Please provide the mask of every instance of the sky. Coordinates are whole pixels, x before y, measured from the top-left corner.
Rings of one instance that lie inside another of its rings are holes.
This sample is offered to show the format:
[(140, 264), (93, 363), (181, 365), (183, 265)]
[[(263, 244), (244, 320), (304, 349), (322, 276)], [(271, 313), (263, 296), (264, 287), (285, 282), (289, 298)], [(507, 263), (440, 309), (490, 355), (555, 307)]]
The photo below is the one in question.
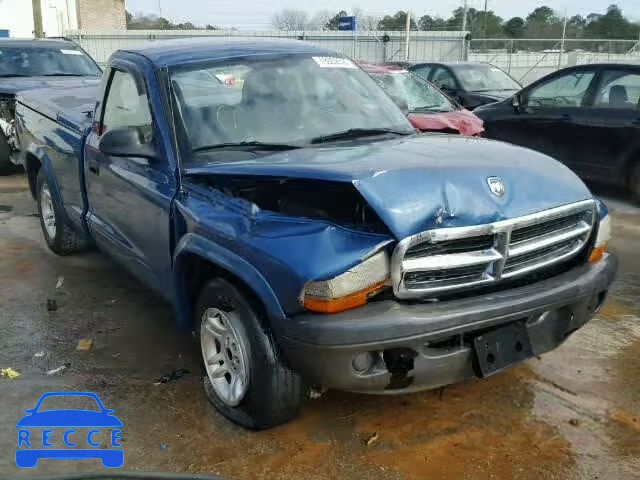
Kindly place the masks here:
[[(448, 18), (453, 10), (462, 5), (463, 0), (439, 0), (435, 1), (415, 0), (401, 0), (397, 2), (386, 0), (298, 0), (294, 2), (280, 0), (125, 0), (127, 8), (130, 12), (159, 13), (161, 7), (163, 16), (173, 21), (185, 22), (190, 21), (198, 25), (212, 24), (224, 27), (234, 27), (240, 29), (270, 29), (272, 16), (276, 12), (286, 8), (293, 8), (307, 11), (311, 15), (319, 10), (327, 10), (331, 12), (358, 7), (366, 14), (378, 16), (395, 13), (399, 9), (412, 11), (418, 17), (426, 14)], [(489, 8), (505, 19), (515, 16), (525, 16), (537, 6), (548, 5), (560, 13), (570, 16), (580, 14), (585, 16), (592, 12), (603, 13), (611, 3), (617, 3), (628, 17), (636, 21), (640, 20), (640, 0), (488, 0)], [(479, 9), (484, 9), (484, 0), (468, 0), (469, 6)]]

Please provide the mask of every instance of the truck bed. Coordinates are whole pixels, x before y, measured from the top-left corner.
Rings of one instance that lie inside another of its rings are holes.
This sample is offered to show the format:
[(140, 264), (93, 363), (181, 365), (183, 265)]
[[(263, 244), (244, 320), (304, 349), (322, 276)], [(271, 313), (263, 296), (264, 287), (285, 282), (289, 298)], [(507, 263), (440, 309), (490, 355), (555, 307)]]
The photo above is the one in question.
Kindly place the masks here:
[(78, 87), (55, 88), (43, 88), (22, 92), (17, 95), (17, 102), (78, 133), (83, 133), (91, 124), (92, 120), (91, 113), (95, 106), (98, 90), (98, 86), (76, 86)]
[[(84, 86), (78, 87), (37, 89), (21, 92), (17, 95), (16, 116), (18, 123), (18, 132), (25, 166), (28, 171), (30, 161), (50, 166), (52, 187), (67, 215), (76, 228), (84, 229), (83, 215), (86, 208), (86, 199), (84, 185), (84, 168), (83, 151), (85, 137), (91, 126), (92, 116), (97, 90), (97, 86)], [(36, 185), (31, 185), (33, 192)]]

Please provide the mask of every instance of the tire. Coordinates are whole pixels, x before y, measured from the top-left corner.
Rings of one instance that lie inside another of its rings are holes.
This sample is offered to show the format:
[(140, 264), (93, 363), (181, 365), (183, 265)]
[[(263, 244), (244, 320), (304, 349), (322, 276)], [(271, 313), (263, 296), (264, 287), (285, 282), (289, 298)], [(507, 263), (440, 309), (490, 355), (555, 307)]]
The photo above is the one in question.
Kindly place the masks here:
[[(47, 182), (43, 169), (40, 169), (37, 176), (36, 185), (36, 198), (41, 227), (46, 242), (49, 248), (56, 254), (63, 256), (78, 252), (83, 250), (87, 247), (88, 243), (85, 235), (77, 232), (68, 222), (60, 207), (51, 194), (50, 188)], [(53, 221), (53, 230), (50, 228)]]
[[(258, 430), (270, 428), (287, 422), (298, 416), (305, 397), (305, 390), (301, 377), (287, 365), (280, 352), (273, 336), (259, 312), (244, 293), (228, 281), (218, 278), (208, 282), (201, 291), (195, 309), (195, 329), (202, 360), (204, 389), (209, 400), (219, 412), (233, 422), (247, 429)], [(212, 338), (216, 338), (204, 326), (210, 326), (210, 318), (220, 314), (220, 320), (238, 341), (240, 354), (233, 345), (233, 339), (229, 346), (224, 341), (227, 354), (233, 348), (237, 355), (229, 362), (228, 358), (207, 364), (205, 351), (210, 352)], [(245, 378), (243, 394), (231, 400), (220, 392), (231, 384), (231, 379), (241, 377)], [(236, 377), (228, 370), (229, 376), (220, 377), (218, 372), (235, 362), (245, 366)]]
[(0, 132), (0, 176), (5, 176), (10, 174), (17, 170), (15, 165), (11, 162), (10, 158), (10, 154), (11, 150), (7, 140), (4, 134)]
[(640, 204), (640, 163), (638, 163), (632, 172), (630, 179), (630, 190), (632, 198), (637, 204)]

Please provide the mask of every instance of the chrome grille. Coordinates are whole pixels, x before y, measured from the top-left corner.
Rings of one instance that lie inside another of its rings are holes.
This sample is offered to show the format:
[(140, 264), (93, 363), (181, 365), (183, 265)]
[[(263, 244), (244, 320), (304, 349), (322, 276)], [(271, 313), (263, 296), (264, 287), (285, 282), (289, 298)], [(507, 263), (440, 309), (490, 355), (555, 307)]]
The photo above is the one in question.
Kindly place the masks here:
[(589, 200), (522, 217), (479, 226), (431, 230), (408, 238), (399, 243), (394, 252), (392, 260), (392, 280), (395, 295), (399, 298), (418, 298), (430, 295), (439, 295), (458, 290), (518, 277), (559, 263), (575, 256), (584, 248), (590, 237), (596, 217), (595, 201)]

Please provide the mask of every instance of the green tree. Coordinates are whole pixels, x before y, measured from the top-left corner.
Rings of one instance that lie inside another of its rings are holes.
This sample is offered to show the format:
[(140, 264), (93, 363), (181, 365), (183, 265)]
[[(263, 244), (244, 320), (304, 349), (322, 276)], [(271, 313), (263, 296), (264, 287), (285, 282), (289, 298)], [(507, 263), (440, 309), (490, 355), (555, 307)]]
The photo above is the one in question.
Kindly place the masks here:
[(438, 30), (444, 30), (447, 26), (447, 22), (443, 19), (439, 17), (432, 17), (429, 15), (423, 15), (418, 21), (418, 26), (419, 30), (425, 31)]
[(503, 28), (504, 32), (508, 37), (515, 38), (523, 38), (524, 34), (526, 23), (524, 19), (520, 17), (513, 17), (504, 23)]
[(525, 37), (534, 38), (557, 38), (561, 37), (563, 28), (563, 22), (549, 6), (543, 6), (535, 9), (526, 17)]
[[(398, 11), (392, 16), (387, 15), (379, 21), (378, 25), (378, 29), (381, 30), (393, 31), (406, 30), (407, 12), (403, 11)], [(412, 16), (410, 20), (410, 30), (417, 30), (417, 25)]]
[(589, 15), (587, 19), (587, 23), (584, 30), (587, 35), (593, 37), (620, 39), (637, 39), (640, 31), (640, 25), (633, 23), (626, 18), (618, 5), (610, 5), (604, 15)]
[[(474, 8), (469, 8), (467, 12), (467, 28), (475, 38), (484, 38), (485, 34), (485, 21), (486, 23), (486, 37), (498, 37), (503, 35), (503, 22), (502, 18), (498, 16), (492, 10), (487, 11), (485, 17), (485, 12)], [(463, 23), (464, 8), (457, 8), (452, 12), (452, 17), (447, 20), (447, 27), (452, 30), (461, 30)]]

